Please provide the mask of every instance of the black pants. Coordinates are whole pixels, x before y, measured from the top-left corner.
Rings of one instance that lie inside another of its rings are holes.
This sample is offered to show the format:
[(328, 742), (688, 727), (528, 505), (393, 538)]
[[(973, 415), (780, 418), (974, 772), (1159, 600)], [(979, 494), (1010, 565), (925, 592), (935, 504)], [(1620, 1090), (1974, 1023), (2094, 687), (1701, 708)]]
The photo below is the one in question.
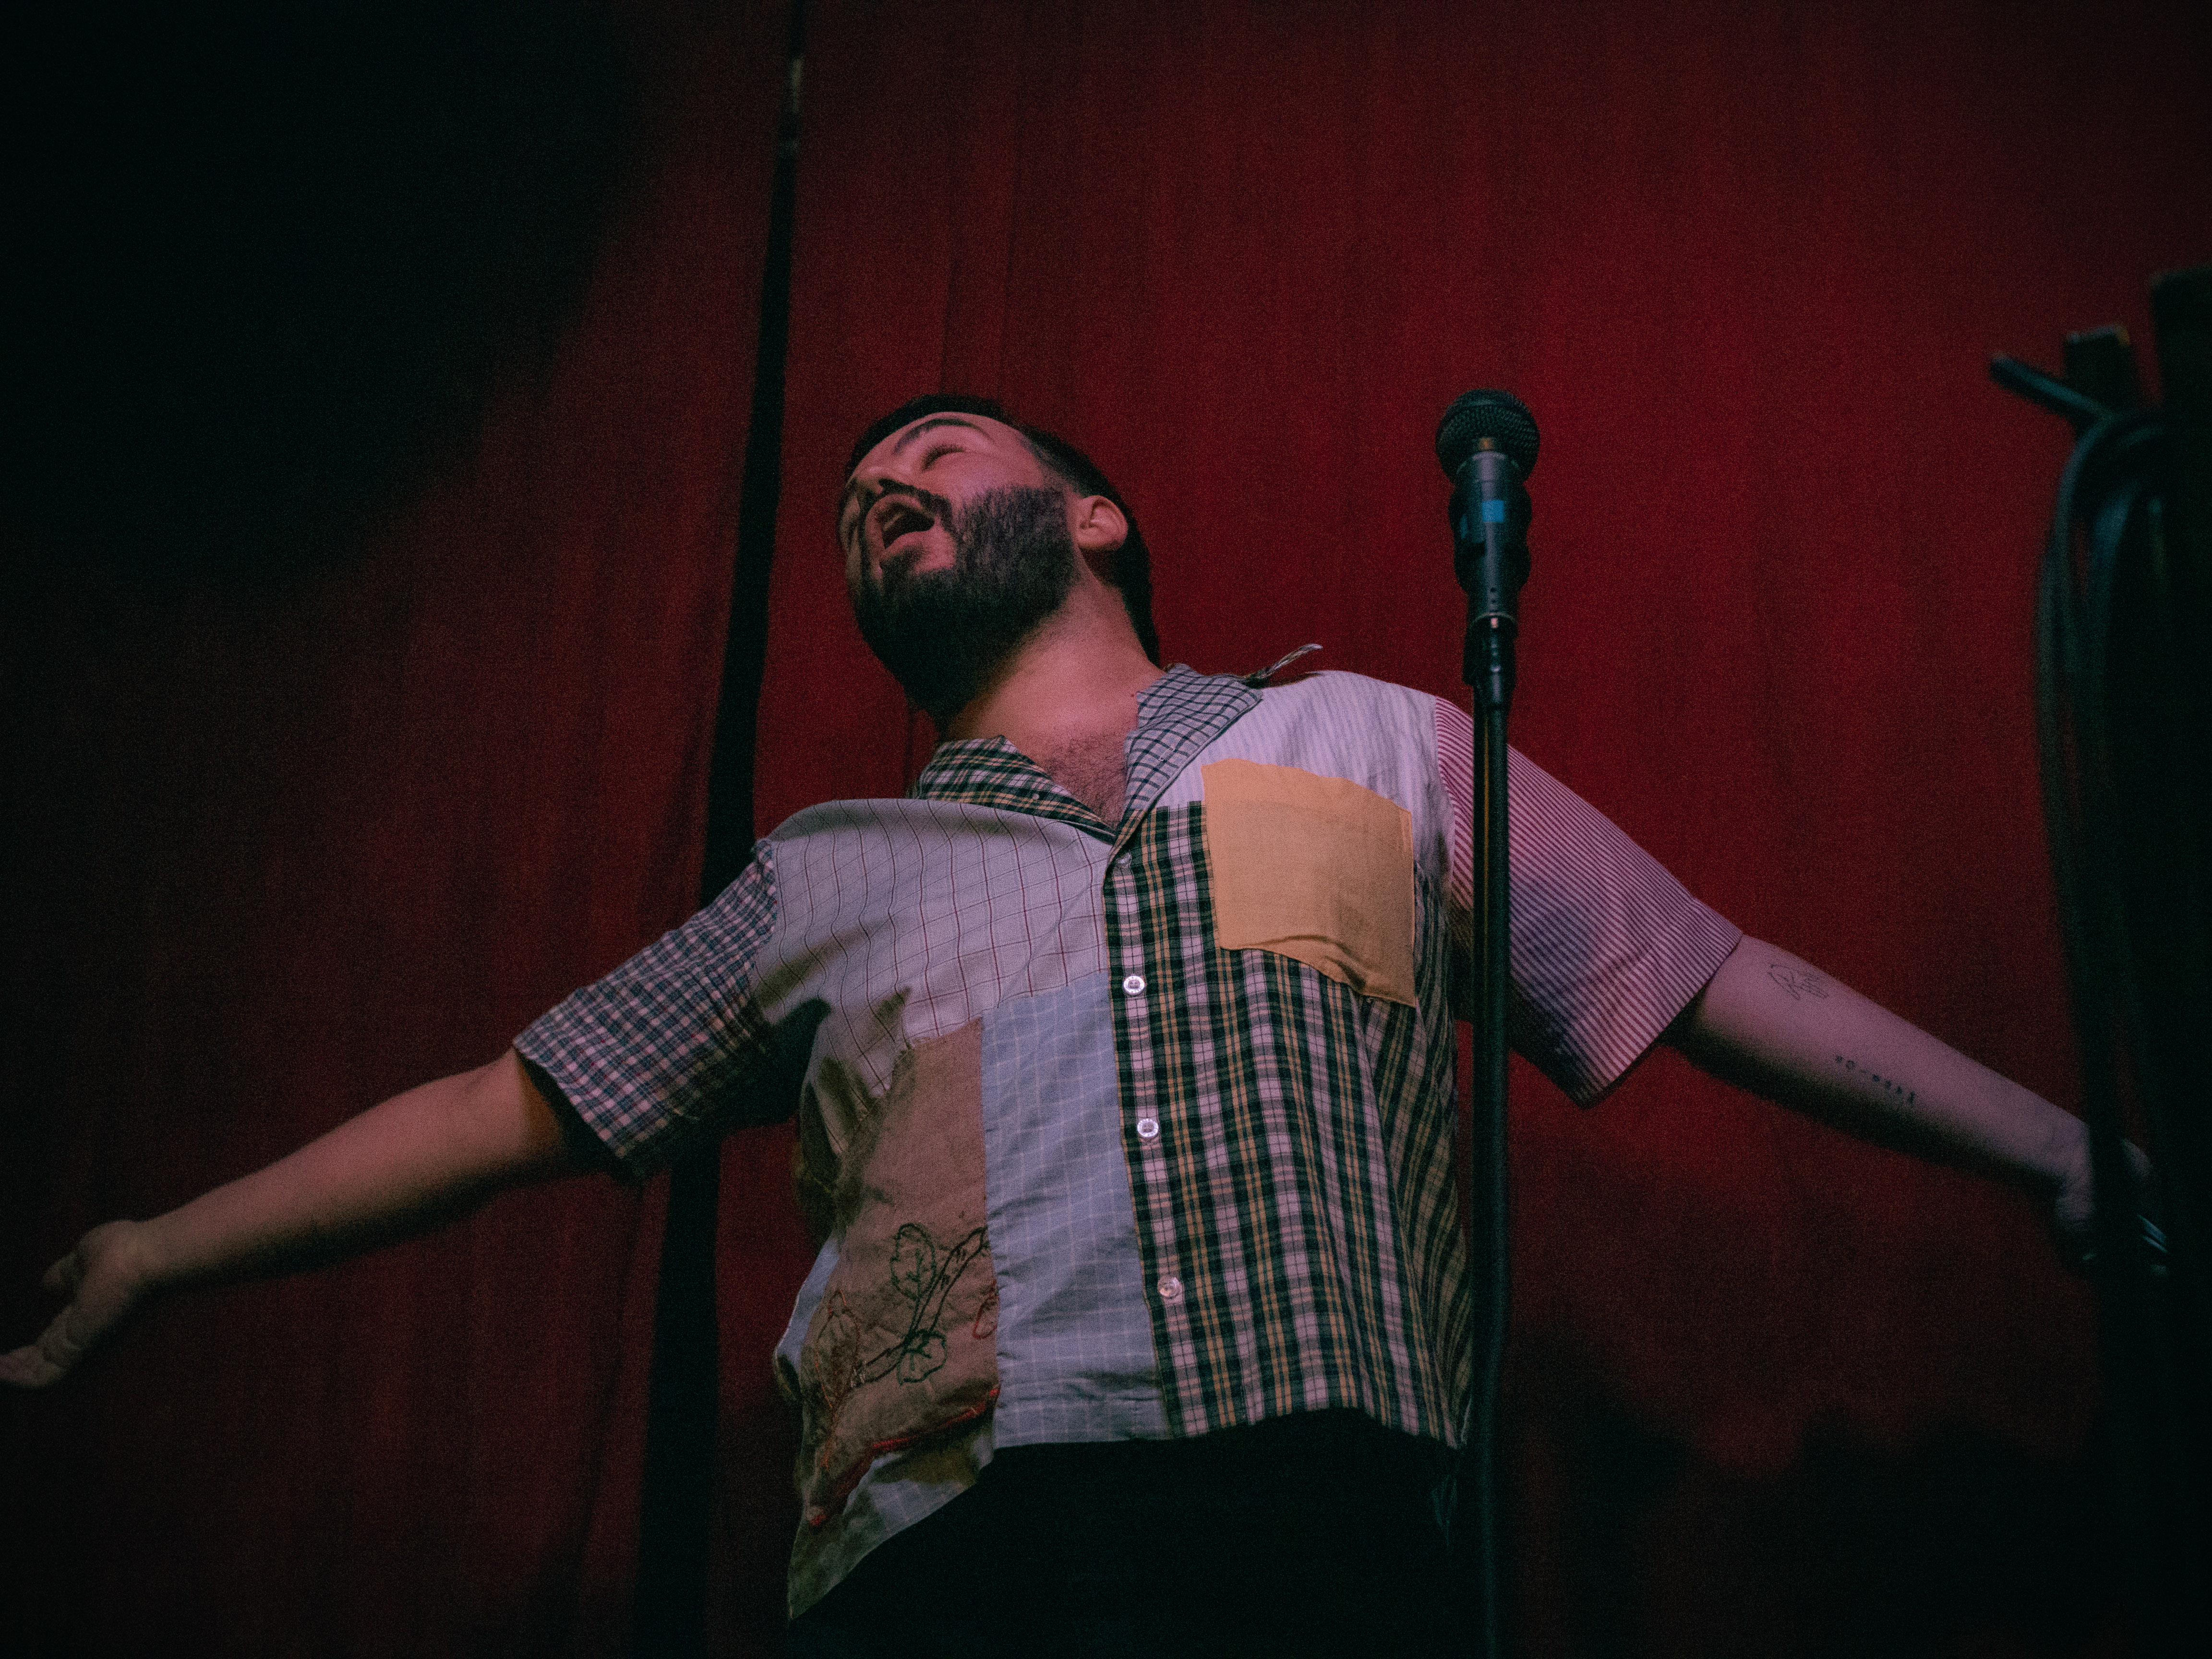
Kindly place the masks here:
[(1298, 1415), (1183, 1441), (1012, 1448), (999, 1452), (972, 1492), (881, 1546), (788, 1631), (788, 1658), (1052, 1659), (1055, 1656), (1397, 1655), (1446, 1653), (1452, 1630), (1443, 1542), (1430, 1504), (1435, 1449), (1342, 1411)]

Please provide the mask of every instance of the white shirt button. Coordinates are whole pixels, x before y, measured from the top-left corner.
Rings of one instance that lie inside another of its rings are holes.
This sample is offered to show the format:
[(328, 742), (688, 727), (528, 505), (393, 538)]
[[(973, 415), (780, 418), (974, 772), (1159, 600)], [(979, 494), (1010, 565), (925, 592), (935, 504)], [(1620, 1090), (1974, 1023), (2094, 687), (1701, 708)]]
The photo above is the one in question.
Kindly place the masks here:
[(1140, 1139), (1148, 1141), (1156, 1139), (1160, 1133), (1160, 1126), (1157, 1119), (1148, 1116), (1139, 1118), (1136, 1124), (1136, 1132)]
[(1121, 982), (1121, 988), (1125, 994), (1131, 996), (1141, 994), (1146, 990), (1146, 981), (1141, 975), (1132, 974), (1126, 976)]
[(1168, 1276), (1160, 1279), (1158, 1284), (1158, 1293), (1163, 1300), (1170, 1302), (1180, 1301), (1183, 1292), (1183, 1286), (1178, 1277)]

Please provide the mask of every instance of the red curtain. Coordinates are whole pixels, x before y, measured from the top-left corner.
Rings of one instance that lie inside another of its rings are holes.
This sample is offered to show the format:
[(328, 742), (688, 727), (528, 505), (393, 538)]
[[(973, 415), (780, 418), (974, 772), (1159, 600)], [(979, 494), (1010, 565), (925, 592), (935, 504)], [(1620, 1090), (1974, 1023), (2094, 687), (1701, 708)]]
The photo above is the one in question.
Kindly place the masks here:
[[(397, 1089), (490, 1059), (534, 1015), (693, 908), (752, 370), (786, 7), (626, 5), (616, 17), (639, 112), (590, 285), (547, 373), (511, 375), (473, 445), (332, 573), (264, 592), (109, 575), (14, 541), (4, 599), (9, 814), (3, 1292), (9, 1346), (46, 1320), (37, 1275), (88, 1224), (156, 1212), (270, 1159)], [(335, 1270), (172, 1302), (68, 1388), (0, 1400), (0, 1647), (11, 1652), (452, 1653), (618, 1652), (627, 1641), (662, 1193), (597, 1179), (500, 1200), (458, 1229)]]
[[(1311, 638), (1328, 665), (1452, 692), (1460, 621), (1427, 442), (1444, 403), (1471, 384), (1514, 387), (1544, 424), (1516, 738), (1725, 911), (2054, 1099), (2075, 1092), (2028, 731), (2030, 574), (2064, 432), (1986, 383), (1990, 350), (2054, 360), (2061, 331), (2121, 319), (2147, 344), (2146, 275), (2204, 258), (2212, 125), (2205, 24), (2180, 4), (1437, 7), (814, 3), (811, 8), (783, 495), (758, 763), (759, 823), (825, 797), (897, 791), (928, 742), (851, 630), (828, 526), (851, 434), (916, 389), (992, 390), (1089, 447), (1134, 499), (1155, 550), (1165, 652), (1206, 668), (1252, 668)], [(587, 301), (548, 380), (511, 386), (467, 460), (380, 531), (350, 569), (279, 596), (161, 600), (131, 583), (11, 557), (4, 591), (10, 850), (0, 1308), (15, 1332), (45, 1316), (34, 1276), (86, 1224), (166, 1207), (417, 1079), (484, 1060), (538, 1010), (690, 908), (751, 355), (783, 9), (626, 8), (647, 118)], [(1662, 1054), (1587, 1115), (1518, 1072), (1513, 1438), (1520, 1613), (1533, 1652), (2124, 1651), (2094, 1505), (2093, 1325), (2027, 1199), (1856, 1145), (1711, 1084)], [(93, 1651), (617, 1651), (626, 1622), (659, 1200), (595, 1181), (502, 1200), (459, 1230), (330, 1273), (175, 1302), (65, 1391), (0, 1398), (0, 1625)], [(758, 1652), (775, 1624), (791, 1499), (766, 1358), (804, 1265), (779, 1131), (726, 1149), (717, 1647)]]
[[(2066, 431), (1990, 386), (1993, 349), (2055, 363), (2062, 331), (2121, 320), (2148, 351), (2147, 276), (2212, 254), (2212, 42), (2196, 9), (2154, 3), (1550, 6), (832, 3), (811, 7), (784, 493), (756, 787), (763, 825), (815, 799), (900, 788), (929, 740), (850, 629), (829, 524), (850, 436), (871, 416), (927, 387), (990, 392), (1090, 448), (1134, 501), (1155, 552), (1160, 630), (1169, 659), (1242, 672), (1316, 639), (1322, 664), (1455, 694), (1460, 609), (1429, 439), (1447, 401), (1474, 384), (1515, 388), (1543, 426), (1516, 738), (1746, 929), (1802, 953), (1959, 1047), (2062, 1103), (2078, 1089), (2037, 796), (2028, 647), (2032, 574)], [(1709, 1081), (1662, 1053), (1589, 1114), (1516, 1071), (1513, 1443), (1521, 1615), (1533, 1652), (2088, 1652), (2119, 1638), (2094, 1487), (2095, 1354), (2087, 1297), (2058, 1269), (2028, 1197), (1856, 1144)], [(726, 1389), (759, 1397), (767, 1321), (726, 1356)]]

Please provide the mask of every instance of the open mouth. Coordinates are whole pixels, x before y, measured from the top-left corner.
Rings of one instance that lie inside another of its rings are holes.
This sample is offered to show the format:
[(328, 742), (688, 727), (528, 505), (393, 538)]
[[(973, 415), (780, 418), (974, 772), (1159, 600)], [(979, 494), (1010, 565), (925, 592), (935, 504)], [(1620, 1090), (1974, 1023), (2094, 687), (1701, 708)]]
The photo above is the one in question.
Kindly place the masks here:
[(876, 530), (884, 560), (887, 561), (901, 549), (901, 544), (926, 533), (936, 525), (937, 519), (916, 503), (899, 498), (887, 499), (877, 510)]

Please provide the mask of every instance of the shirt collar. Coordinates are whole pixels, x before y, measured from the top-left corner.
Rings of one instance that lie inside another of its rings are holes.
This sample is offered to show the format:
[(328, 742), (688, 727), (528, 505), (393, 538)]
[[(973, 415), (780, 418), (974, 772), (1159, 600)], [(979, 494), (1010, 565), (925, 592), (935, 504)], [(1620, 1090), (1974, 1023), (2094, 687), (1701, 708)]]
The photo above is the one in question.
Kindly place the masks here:
[(1127, 742), (1124, 812), (1118, 834), (1001, 736), (940, 743), (910, 789), (908, 797), (1002, 808), (1060, 819), (1120, 844), (1194, 756), (1260, 702), (1260, 694), (1233, 676), (1207, 676), (1176, 664), (1138, 694), (1139, 720)]

